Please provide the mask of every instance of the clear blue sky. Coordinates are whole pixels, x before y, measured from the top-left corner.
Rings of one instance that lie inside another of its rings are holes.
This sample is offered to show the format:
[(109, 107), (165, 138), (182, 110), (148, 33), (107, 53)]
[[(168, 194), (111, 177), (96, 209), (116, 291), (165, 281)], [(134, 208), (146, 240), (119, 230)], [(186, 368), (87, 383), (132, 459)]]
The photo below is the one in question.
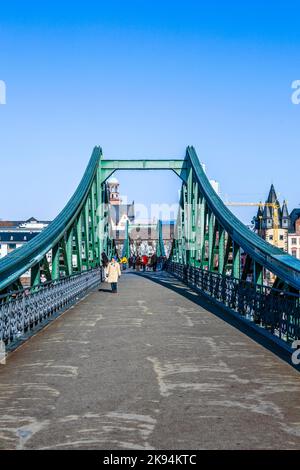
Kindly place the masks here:
[[(246, 2), (154, 1), (108, 1), (61, 2), (53, 1), (20, 1), (2, 2), (0, 9), (0, 79), (7, 83), (7, 104), (0, 106), (0, 155), (1, 161), (0, 218), (23, 219), (32, 215), (42, 219), (52, 219), (65, 204), (79, 182), (94, 145), (102, 145), (106, 158), (183, 157), (187, 145), (194, 145), (201, 160), (206, 163), (209, 176), (220, 181), (222, 192), (232, 200), (255, 201), (265, 196), (272, 181), (282, 198), (287, 197), (290, 209), (300, 204), (299, 183), (299, 145), (300, 107), (291, 103), (291, 82), (300, 78), (300, 47), (299, 2)], [(124, 175), (119, 175), (123, 193), (140, 202), (176, 202), (179, 182), (174, 175), (165, 173)], [(249, 220), (251, 211), (239, 209), (239, 213), (244, 220)]]

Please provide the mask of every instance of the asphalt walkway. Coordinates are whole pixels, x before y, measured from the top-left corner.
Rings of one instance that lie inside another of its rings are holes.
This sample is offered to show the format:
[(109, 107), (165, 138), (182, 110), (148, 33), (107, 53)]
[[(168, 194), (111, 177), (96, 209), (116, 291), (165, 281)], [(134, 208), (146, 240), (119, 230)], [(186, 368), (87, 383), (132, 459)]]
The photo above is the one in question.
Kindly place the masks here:
[(0, 449), (257, 449), (300, 449), (300, 374), (274, 354), (233, 326), (208, 310), (205, 301), (189, 290), (186, 297), (186, 287), (168, 274), (158, 273), (145, 276), (130, 274), (122, 275), (117, 296), (107, 291), (109, 285), (103, 284), (102, 291), (93, 292), (10, 355), (6, 365), (0, 365)]

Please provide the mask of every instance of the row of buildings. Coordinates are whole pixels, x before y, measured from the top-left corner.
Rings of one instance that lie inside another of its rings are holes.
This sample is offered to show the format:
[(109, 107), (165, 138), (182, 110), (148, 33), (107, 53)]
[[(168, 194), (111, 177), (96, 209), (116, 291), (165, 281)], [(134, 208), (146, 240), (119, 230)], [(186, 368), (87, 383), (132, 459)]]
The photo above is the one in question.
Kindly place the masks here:
[(29, 220), (15, 221), (6, 221), (0, 220), (0, 258), (2, 258), (11, 252), (20, 247), (32, 239), (46, 227), (49, 225), (50, 221), (39, 221), (32, 216)]

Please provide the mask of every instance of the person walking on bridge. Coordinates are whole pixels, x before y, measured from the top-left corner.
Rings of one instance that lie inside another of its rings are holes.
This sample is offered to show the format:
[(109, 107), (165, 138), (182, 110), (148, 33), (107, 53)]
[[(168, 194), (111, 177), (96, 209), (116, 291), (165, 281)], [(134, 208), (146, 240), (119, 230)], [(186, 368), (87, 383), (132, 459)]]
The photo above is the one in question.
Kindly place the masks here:
[(148, 263), (149, 259), (147, 255), (142, 255), (142, 262), (143, 272), (147, 271), (146, 270), (146, 267)]
[(142, 260), (140, 256), (141, 255), (137, 255), (135, 263), (136, 271), (139, 272), (142, 265)]
[(103, 268), (106, 268), (107, 267), (109, 263), (109, 259), (104, 251), (103, 251), (101, 255), (101, 259)]
[(102, 267), (103, 269), (104, 281), (107, 277), (107, 271), (109, 263), (109, 260), (105, 252), (102, 252), (101, 257)]
[(151, 258), (151, 265), (154, 273), (155, 271), (156, 273), (157, 268), (158, 258), (156, 254), (157, 253), (153, 253), (152, 257)]
[(111, 262), (108, 264), (107, 273), (107, 282), (111, 283), (111, 285), (112, 293), (117, 293), (118, 281), (118, 280), (121, 275), (121, 271), (120, 266), (116, 259), (112, 258)]

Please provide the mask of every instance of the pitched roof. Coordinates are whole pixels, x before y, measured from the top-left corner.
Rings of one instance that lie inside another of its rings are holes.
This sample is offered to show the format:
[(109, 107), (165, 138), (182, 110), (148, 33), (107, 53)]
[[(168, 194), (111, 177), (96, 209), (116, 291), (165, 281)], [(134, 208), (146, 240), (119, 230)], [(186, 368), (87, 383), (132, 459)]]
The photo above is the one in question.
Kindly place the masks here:
[(24, 220), (20, 220), (16, 221), (12, 220), (0, 220), (0, 227), (3, 228), (10, 228), (8, 229), (14, 228), (18, 229), (21, 225), (32, 223), (43, 224), (47, 224), (47, 225), (51, 223), (51, 221), (40, 221), (33, 217), (28, 218), (30, 219)]
[(266, 218), (272, 218), (272, 214), (271, 207), (269, 206), (264, 206), (263, 213), (263, 217)]
[(271, 185), (268, 197), (266, 201), (268, 203), (274, 203), (278, 202), (277, 195), (273, 184), (271, 184)]
[(290, 215), (291, 221), (291, 231), (294, 231), (295, 229), (295, 223), (300, 217), (300, 208), (295, 208), (297, 209), (293, 209)]
[(258, 208), (257, 214), (257, 218), (259, 218), (263, 216), (263, 207), (260, 205)]
[[(266, 204), (273, 204), (278, 206), (278, 216), (281, 217), (281, 213), (280, 204), (278, 200), (276, 192), (273, 184), (271, 184), (271, 185), (268, 196), (266, 202)], [(274, 208), (271, 206), (266, 206), (265, 204), (263, 211), (263, 215), (264, 219), (269, 218), (273, 219), (274, 215)]]
[(289, 214), (287, 206), (287, 202), (284, 200), (282, 207), (282, 211), (281, 212), (282, 218), (289, 218)]

